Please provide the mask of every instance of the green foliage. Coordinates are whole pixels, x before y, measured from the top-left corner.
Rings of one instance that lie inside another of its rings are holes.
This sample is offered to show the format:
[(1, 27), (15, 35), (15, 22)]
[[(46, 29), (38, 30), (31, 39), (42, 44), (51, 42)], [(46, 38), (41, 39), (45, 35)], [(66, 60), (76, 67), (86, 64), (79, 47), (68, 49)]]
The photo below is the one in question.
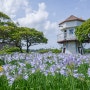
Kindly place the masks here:
[(88, 35), (90, 32), (90, 19), (88, 19), (88, 20), (81, 24), (80, 26), (76, 27), (76, 29), (75, 33), (79, 41), (82, 42), (89, 41), (90, 39), (88, 36)]
[(1, 51), (0, 49), (0, 54), (8, 53), (9, 54), (15, 52), (20, 52), (20, 49), (17, 47), (10, 47), (6, 45), (6, 47), (5, 45)]
[(2, 21), (1, 23), (0, 21), (0, 26), (9, 26), (16, 27), (16, 24), (15, 23), (11, 21), (12, 22), (8, 21), (6, 22)]
[(33, 67), (31, 65), (27, 63), (26, 66), (27, 69), (31, 69)]
[[(26, 52), (29, 52), (29, 48), (30, 46), (42, 43), (47, 43), (47, 39), (45, 38), (43, 33), (34, 29), (34, 28), (21, 27), (17, 27), (19, 26), (12, 21), (11, 20), (7, 15), (1, 12), (0, 13), (0, 20), (1, 18), (0, 23), (0, 35), (1, 43), (4, 43), (2, 42), (11, 44), (13, 43), (16, 47), (18, 47), (22, 53), (22, 49), (23, 45), (27, 47)], [(24, 40), (25, 43), (23, 43)], [(3, 17), (3, 21), (2, 19)], [(10, 20), (7, 20), (8, 19)]]
[(49, 74), (46, 76), (40, 72), (38, 71), (35, 73), (31, 74), (27, 80), (23, 79), (23, 78), (22, 76), (18, 76), (15, 80), (12, 85), (9, 86), (8, 83), (8, 81), (6, 77), (4, 76), (0, 76), (0, 90), (89, 90), (90, 84), (90, 78), (86, 79), (88, 80), (84, 80), (77, 78), (72, 77), (74, 76), (69, 76), (67, 77), (60, 74), (57, 74), (57, 72), (54, 76), (50, 74)]
[(61, 49), (51, 49), (52, 53), (61, 53)]
[(14, 60), (13, 60), (9, 62), (9, 64), (14, 65), (18, 65), (18, 61)]
[(14, 28), (11, 26), (0, 26), (0, 38), (3, 44), (3, 42), (9, 43), (10, 42), (10, 38), (12, 34), (12, 32)]
[(84, 49), (85, 54), (86, 53), (90, 53), (90, 48), (88, 49)]
[(38, 52), (44, 54), (42, 53), (46, 53), (50, 51), (49, 49), (38, 49), (40, 50), (35, 50)]
[(89, 67), (89, 64), (85, 63), (81, 64), (78, 68), (78, 73), (82, 73), (83, 75), (87, 76), (87, 72)]
[(11, 21), (12, 22), (9, 21), (5, 23), (6, 25), (14, 27), (17, 27), (15, 23)]
[(20, 27), (16, 29), (20, 29), (17, 31), (19, 32), (15, 34), (19, 34), (17, 35), (19, 36), (26, 42), (30, 45), (32, 45), (40, 43), (47, 43), (47, 40), (44, 36), (42, 32), (38, 31), (33, 28), (21, 27)]
[(28, 80), (28, 81), (23, 80), (25, 79), (18, 79), (16, 83), (13, 84), (13, 86), (14, 88), (12, 89), (18, 88), (18, 90), (88, 90), (88, 87), (86, 82), (84, 81), (82, 81), (71, 76), (67, 77), (63, 76), (64, 75), (57, 74), (54, 76), (50, 75), (46, 76), (43, 74), (39, 72), (37, 72), (31, 75), (30, 76)]
[(11, 18), (2, 12), (0, 12), (0, 18), (6, 19), (10, 19)]
[(12, 85), (12, 86), (11, 90), (28, 90), (27, 87), (27, 81), (20, 76), (18, 76)]
[(1, 76), (0, 77), (0, 90), (10, 90), (10, 89), (7, 78), (7, 77), (3, 75)]
[(42, 53), (46, 53), (50, 51), (53, 53), (61, 53), (61, 49), (40, 49), (35, 51), (38, 51), (36, 52)]
[(0, 66), (5, 65), (5, 64), (4, 60), (0, 59)]
[(7, 53), (12, 52), (20, 52), (20, 49), (17, 47), (10, 47), (12, 48), (8, 48), (6, 51)]
[(1, 43), (5, 42), (6, 43), (10, 43), (10, 38), (12, 35), (12, 31), (13, 33), (15, 26), (16, 28), (16, 24), (10, 19), (10, 17), (2, 12), (0, 12), (0, 41)]
[(20, 44), (24, 44), (27, 48), (26, 52), (29, 52), (29, 47), (40, 43), (47, 43), (47, 40), (44, 36), (42, 32), (38, 31), (33, 28), (21, 27), (17, 28), (20, 29), (17, 31), (19, 32), (15, 34), (16, 39), (20, 40), (18, 41), (22, 40), (26, 43), (22, 43)]

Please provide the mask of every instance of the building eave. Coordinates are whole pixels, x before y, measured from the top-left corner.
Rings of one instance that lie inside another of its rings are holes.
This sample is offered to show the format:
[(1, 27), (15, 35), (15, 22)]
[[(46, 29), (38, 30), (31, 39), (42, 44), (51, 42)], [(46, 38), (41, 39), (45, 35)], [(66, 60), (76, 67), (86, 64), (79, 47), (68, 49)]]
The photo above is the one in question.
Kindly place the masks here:
[(57, 41), (57, 43), (61, 43), (62, 44), (66, 42), (68, 42), (79, 41), (75, 39), (76, 40), (67, 40)]
[(79, 21), (83, 22), (86, 21), (73, 15), (72, 15), (65, 20), (60, 23), (59, 22), (59, 26), (64, 23), (66, 22), (75, 21)]

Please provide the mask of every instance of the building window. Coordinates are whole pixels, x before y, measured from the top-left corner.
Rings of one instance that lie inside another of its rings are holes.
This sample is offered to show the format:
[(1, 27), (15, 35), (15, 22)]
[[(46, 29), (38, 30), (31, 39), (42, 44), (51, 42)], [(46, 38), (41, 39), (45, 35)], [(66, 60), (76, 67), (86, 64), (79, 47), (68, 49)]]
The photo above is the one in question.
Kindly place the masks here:
[(74, 33), (74, 29), (70, 29), (69, 32), (69, 34), (73, 34)]
[(66, 48), (63, 48), (63, 53), (65, 53)]
[(66, 39), (67, 35), (67, 30), (65, 30), (64, 33), (64, 39)]

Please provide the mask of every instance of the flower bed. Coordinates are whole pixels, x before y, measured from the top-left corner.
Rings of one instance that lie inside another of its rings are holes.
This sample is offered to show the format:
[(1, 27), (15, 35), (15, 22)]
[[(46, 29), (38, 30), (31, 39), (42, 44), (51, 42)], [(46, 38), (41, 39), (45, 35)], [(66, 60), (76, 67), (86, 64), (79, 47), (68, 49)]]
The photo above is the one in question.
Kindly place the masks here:
[[(38, 53), (33, 53), (29, 54), (23, 53), (17, 53), (1, 55), (0, 58), (0, 59), (4, 61), (5, 64), (1, 66), (0, 67), (0, 78), (2, 81), (0, 85), (1, 88), (10, 88), (8, 89), (1, 89), (4, 90), (80, 90), (90, 90), (88, 89), (90, 86), (90, 59), (89, 55), (83, 55), (85, 56), (80, 55), (76, 55), (62, 54), (56, 54), (49, 52), (47, 53), (42, 54)], [(6, 81), (6, 84), (3, 82)], [(4, 86), (1, 84), (5, 84)]]

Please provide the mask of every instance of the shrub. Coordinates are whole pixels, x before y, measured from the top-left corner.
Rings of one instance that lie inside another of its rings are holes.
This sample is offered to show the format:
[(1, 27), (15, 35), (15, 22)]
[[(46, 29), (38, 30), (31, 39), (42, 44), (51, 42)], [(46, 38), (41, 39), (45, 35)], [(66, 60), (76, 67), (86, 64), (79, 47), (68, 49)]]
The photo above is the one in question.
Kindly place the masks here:
[(61, 53), (61, 49), (38, 49), (40, 50), (36, 50), (40, 53), (46, 53), (50, 51), (53, 53)]
[(51, 49), (52, 53), (61, 53), (61, 48), (60, 50), (58, 49)]
[(84, 52), (86, 53), (90, 53), (90, 47), (89, 49), (85, 49)]
[(5, 65), (5, 64), (4, 60), (0, 59), (0, 66)]
[(0, 54), (9, 53), (15, 52), (19, 52), (21, 50), (17, 47), (8, 47), (7, 45), (4, 47), (3, 48), (0, 52)]
[(7, 53), (10, 52), (19, 52), (21, 50), (17, 47), (10, 47), (12, 48), (8, 48), (6, 51)]
[(46, 53), (50, 51), (49, 49), (41, 49), (37, 51), (40, 53)]

